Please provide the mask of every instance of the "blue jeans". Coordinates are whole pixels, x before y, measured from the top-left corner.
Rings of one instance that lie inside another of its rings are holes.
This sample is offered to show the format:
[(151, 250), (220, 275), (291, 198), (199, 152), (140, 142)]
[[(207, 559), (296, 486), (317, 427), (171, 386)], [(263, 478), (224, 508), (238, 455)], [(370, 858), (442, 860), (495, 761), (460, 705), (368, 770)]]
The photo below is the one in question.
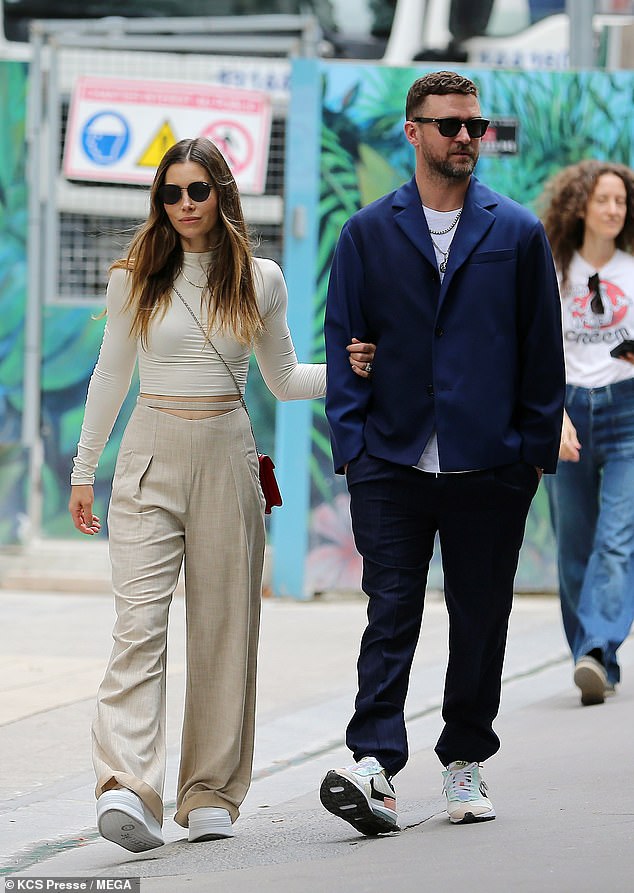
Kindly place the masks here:
[(557, 543), (560, 595), (564, 630), (575, 661), (596, 647), (602, 651), (609, 682), (616, 683), (621, 679), (616, 652), (629, 633), (634, 616), (634, 478), (634, 378), (611, 385), (589, 389), (568, 385), (566, 391), (566, 409), (576, 429), (581, 446), (580, 462), (559, 462), (556, 475), (548, 476), (547, 485)]

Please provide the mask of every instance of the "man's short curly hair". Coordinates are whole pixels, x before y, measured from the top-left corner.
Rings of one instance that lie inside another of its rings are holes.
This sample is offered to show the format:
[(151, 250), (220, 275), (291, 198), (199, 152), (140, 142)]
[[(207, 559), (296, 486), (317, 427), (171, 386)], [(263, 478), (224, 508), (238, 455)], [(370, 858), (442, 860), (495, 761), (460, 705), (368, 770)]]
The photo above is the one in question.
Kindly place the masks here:
[(429, 73), (417, 79), (411, 86), (408, 92), (406, 102), (406, 120), (418, 110), (427, 96), (432, 95), (438, 95), (457, 94), (478, 96), (478, 89), (475, 83), (469, 79), (453, 71), (440, 71)]

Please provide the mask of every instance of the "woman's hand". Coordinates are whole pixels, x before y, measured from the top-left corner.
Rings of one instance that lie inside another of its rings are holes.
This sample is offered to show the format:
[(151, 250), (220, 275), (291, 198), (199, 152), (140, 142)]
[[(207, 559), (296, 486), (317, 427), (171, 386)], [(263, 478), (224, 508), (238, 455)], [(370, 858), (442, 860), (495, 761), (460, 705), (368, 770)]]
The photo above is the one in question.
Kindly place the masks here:
[(578, 462), (581, 446), (577, 436), (576, 430), (565, 410), (564, 413), (559, 454), (559, 459), (565, 461)]
[(349, 359), (353, 372), (359, 376), (365, 378), (369, 378), (372, 373), (372, 362), (374, 358), (376, 350), (376, 344), (360, 342), (357, 338), (353, 338), (351, 344), (346, 348), (349, 353)]
[(92, 485), (73, 485), (71, 488), (71, 494), (68, 506), (75, 528), (84, 534), (89, 535), (94, 535), (100, 532), (100, 519), (92, 513), (94, 501), (94, 491)]

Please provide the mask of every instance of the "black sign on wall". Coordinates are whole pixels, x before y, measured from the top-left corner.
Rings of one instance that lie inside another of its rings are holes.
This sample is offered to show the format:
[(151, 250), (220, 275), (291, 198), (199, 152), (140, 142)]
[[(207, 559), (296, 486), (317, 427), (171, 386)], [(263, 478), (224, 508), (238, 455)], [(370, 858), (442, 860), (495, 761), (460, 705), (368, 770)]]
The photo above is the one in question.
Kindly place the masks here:
[(491, 119), (487, 130), (481, 141), (480, 151), (482, 156), (518, 155), (518, 141), (519, 121), (514, 118), (506, 117), (502, 118)]

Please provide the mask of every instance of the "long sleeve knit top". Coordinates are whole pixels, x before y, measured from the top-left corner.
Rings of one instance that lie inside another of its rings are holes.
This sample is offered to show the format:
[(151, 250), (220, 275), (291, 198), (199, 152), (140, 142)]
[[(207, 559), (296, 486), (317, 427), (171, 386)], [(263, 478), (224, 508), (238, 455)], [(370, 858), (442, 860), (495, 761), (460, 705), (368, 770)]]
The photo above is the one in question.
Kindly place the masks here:
[[(90, 380), (80, 438), (71, 476), (71, 484), (92, 484), (100, 457), (128, 391), (137, 359), (141, 393), (177, 398), (229, 395), (235, 393), (235, 385), (221, 360), (204, 340), (202, 332), (175, 292), (166, 313), (152, 318), (146, 347), (130, 334), (133, 312), (125, 307), (129, 291), (128, 273), (122, 269), (113, 269), (106, 295), (107, 317), (100, 353)], [(323, 396), (326, 388), (326, 364), (302, 364), (298, 362), (286, 318), (288, 297), (283, 275), (278, 265), (270, 260), (256, 258), (253, 263), (258, 304), (266, 329), (252, 346), (265, 383), (278, 400), (308, 399)], [(191, 283), (205, 283), (205, 267), (214, 260), (211, 252), (201, 254), (185, 252), (182, 272), (173, 283), (206, 328), (207, 316), (201, 301), (202, 289)], [(231, 369), (242, 392), (246, 386), (251, 348), (240, 344), (228, 329), (217, 329), (211, 332), (211, 341)]]

